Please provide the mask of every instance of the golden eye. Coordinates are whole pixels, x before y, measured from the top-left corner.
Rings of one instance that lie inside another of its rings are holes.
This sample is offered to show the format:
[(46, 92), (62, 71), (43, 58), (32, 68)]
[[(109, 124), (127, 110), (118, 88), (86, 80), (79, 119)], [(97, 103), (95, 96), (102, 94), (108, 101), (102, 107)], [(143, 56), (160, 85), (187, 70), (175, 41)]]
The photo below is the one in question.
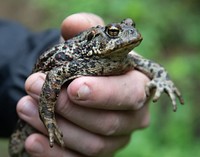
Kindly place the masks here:
[(111, 36), (114, 37), (118, 36), (118, 35), (120, 31), (120, 26), (119, 26), (109, 25), (111, 26), (107, 26), (106, 33)]

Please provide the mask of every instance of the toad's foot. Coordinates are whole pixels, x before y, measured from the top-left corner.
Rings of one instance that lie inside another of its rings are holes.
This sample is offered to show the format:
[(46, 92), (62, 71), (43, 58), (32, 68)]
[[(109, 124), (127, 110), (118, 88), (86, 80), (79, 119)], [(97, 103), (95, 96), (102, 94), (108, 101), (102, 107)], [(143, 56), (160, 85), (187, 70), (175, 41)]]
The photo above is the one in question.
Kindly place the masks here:
[(64, 146), (63, 135), (62, 133), (55, 123), (51, 122), (48, 122), (46, 126), (47, 126), (47, 128), (49, 136), (50, 147), (53, 147), (54, 143), (54, 140), (56, 140), (58, 144), (62, 146), (63, 148)]
[(168, 94), (172, 102), (174, 112), (175, 111), (177, 110), (176, 98), (177, 96), (181, 104), (184, 104), (184, 101), (182, 97), (180, 92), (179, 91), (175, 86), (173, 82), (169, 79), (164, 80), (159, 78), (154, 78), (154, 79), (147, 83), (146, 87), (145, 88), (147, 96), (151, 95), (150, 94), (150, 90), (156, 88), (155, 93), (153, 97), (153, 102), (156, 102), (159, 98), (162, 93), (165, 92)]

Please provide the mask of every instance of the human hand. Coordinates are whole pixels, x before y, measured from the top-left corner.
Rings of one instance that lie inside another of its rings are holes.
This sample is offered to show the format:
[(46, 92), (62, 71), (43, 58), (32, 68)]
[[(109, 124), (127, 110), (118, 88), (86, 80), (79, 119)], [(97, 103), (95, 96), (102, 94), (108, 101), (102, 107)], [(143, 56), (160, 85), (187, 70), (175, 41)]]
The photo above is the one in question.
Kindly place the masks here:
[[(63, 149), (59, 146), (55, 144), (53, 148), (49, 148), (49, 142), (47, 137), (39, 133), (33, 134), (26, 139), (25, 146), (28, 152), (33, 156), (51, 157), (56, 156), (80, 157), (91, 156), (99, 157), (97, 156), (109, 157), (113, 156), (116, 151), (128, 143), (130, 136), (133, 131), (147, 126), (149, 121), (149, 117), (147, 105), (144, 105), (146, 99), (144, 87), (149, 78), (137, 71), (132, 71), (120, 76), (100, 77), (84, 77), (78, 78), (71, 82), (67, 89), (64, 85), (60, 94), (56, 108), (56, 118), (59, 126), (63, 132), (66, 149)], [(21, 118), (26, 121), (39, 131), (47, 134), (46, 130), (39, 118), (38, 111), (38, 100), (41, 89), (45, 79), (45, 75), (41, 73), (35, 73), (28, 78), (26, 82), (26, 90), (30, 96), (26, 96), (19, 101), (17, 108), (18, 113)], [(66, 19), (62, 25), (62, 33), (64, 38), (67, 39), (81, 31), (97, 24), (103, 24), (102, 20), (97, 16), (90, 14), (76, 14)]]

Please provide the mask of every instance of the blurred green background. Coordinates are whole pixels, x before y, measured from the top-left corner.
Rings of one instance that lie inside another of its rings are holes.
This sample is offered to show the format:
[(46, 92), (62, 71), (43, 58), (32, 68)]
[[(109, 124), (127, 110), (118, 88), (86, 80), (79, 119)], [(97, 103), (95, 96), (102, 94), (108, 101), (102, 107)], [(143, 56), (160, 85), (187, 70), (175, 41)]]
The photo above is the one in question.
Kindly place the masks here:
[[(200, 156), (200, 109), (199, 105), (200, 75), (199, 76), (200, 68), (200, 8), (200, 0), (169, 0), (167, 1), (153, 0), (144, 1), (140, 0), (86, 0), (37, 0), (20, 0), (16, 1), (10, 0), (0, 0), (0, 17), (19, 21), (32, 30), (37, 31), (49, 28), (59, 28), (62, 21), (68, 15), (78, 12), (92, 12), (102, 17), (106, 23), (113, 22), (117, 22), (127, 17), (133, 18), (136, 22), (137, 26), (144, 38), (142, 44), (135, 50), (144, 56), (162, 64), (169, 72), (171, 76), (184, 95), (185, 103), (184, 107), (179, 105), (176, 113), (172, 112), (172, 108), (170, 100), (164, 94), (157, 104), (150, 104), (151, 120), (151, 124), (147, 129), (133, 133), (131, 142), (127, 147), (117, 153), (116, 157), (169, 157), (196, 157)], [(7, 157), (7, 139), (0, 139), (0, 157)]]

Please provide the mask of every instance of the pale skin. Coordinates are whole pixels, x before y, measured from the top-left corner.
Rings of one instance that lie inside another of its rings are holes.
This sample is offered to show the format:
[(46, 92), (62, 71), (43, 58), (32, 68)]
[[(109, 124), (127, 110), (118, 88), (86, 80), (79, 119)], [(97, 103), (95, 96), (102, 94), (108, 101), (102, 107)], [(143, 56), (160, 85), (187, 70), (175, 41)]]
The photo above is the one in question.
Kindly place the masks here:
[[(131, 135), (133, 131), (149, 126), (149, 118), (148, 105), (146, 105), (145, 85), (149, 80), (145, 75), (135, 70), (120, 76), (100, 77), (83, 77), (73, 80), (68, 87), (64, 86), (63, 87), (58, 99), (58, 103), (56, 109), (58, 124), (62, 131), (64, 136), (64, 140), (66, 147), (64, 149), (57, 145), (52, 148), (49, 147), (48, 137), (38, 133), (33, 134), (28, 137), (25, 143), (25, 147), (32, 157), (85, 157), (89, 156), (98, 157), (113, 157), (116, 151), (128, 144)], [(25, 88), (28, 94), (19, 101), (17, 107), (17, 111), (20, 117), (42, 133), (46, 134), (46, 130), (39, 118), (38, 111), (38, 100), (42, 85), (44, 82), (45, 74), (39, 73), (35, 73), (28, 78), (25, 84)], [(103, 20), (99, 17), (93, 14), (79, 13), (67, 17), (63, 22), (61, 26), (62, 37), (66, 40), (72, 37), (79, 32), (96, 25), (103, 25)]]

